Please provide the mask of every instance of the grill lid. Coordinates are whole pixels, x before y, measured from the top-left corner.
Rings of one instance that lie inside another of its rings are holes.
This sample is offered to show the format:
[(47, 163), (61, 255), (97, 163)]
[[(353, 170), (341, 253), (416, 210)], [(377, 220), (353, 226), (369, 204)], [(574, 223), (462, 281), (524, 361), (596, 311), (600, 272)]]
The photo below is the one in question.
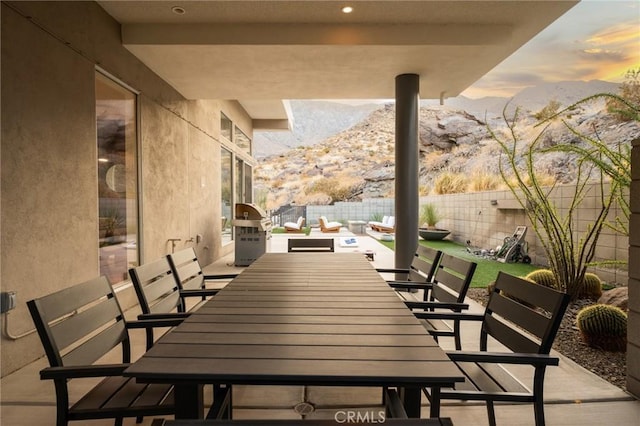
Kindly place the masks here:
[(267, 217), (266, 212), (258, 206), (254, 204), (248, 203), (237, 203), (235, 206), (235, 219), (255, 220), (259, 220), (263, 219)]

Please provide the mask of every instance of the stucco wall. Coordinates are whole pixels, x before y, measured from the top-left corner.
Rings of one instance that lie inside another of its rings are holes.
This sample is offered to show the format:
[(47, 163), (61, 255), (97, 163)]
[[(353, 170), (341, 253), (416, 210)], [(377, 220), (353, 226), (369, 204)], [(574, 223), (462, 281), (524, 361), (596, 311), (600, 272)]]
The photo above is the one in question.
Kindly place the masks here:
[[(34, 328), (24, 302), (99, 275), (96, 123), (95, 112), (95, 71), (97, 66), (139, 92), (141, 204), (140, 260), (144, 263), (171, 252), (169, 238), (183, 239), (177, 249), (193, 244), (185, 241), (200, 234), (204, 240), (195, 247), (200, 260), (206, 264), (233, 250), (233, 244), (221, 246), (220, 215), (219, 154), (221, 143), (219, 139), (220, 110), (224, 111), (247, 135), (252, 136), (251, 120), (237, 102), (209, 100), (189, 102), (121, 46), (119, 25), (94, 2), (10, 2), (2, 4), (2, 94), (1, 222), (2, 230), (0, 285), (3, 291), (18, 291), (17, 308), (8, 314), (10, 334), (17, 335)], [(43, 355), (43, 351), (37, 335), (33, 334), (14, 341), (3, 336), (1, 347), (2, 376)], [(136, 304), (132, 289), (125, 285), (118, 295), (125, 308)]]
[[(2, 105), (1, 214), (2, 239), (1, 280), (2, 289), (18, 291), (18, 307), (9, 314), (11, 333), (18, 334), (33, 327), (25, 303), (29, 299), (51, 292), (59, 288), (94, 277), (98, 268), (96, 238), (98, 227), (97, 214), (95, 102), (93, 96), (95, 81), (93, 65), (62, 44), (3, 6), (2, 11)], [(13, 343), (2, 338), (2, 375), (43, 353), (35, 334)]]

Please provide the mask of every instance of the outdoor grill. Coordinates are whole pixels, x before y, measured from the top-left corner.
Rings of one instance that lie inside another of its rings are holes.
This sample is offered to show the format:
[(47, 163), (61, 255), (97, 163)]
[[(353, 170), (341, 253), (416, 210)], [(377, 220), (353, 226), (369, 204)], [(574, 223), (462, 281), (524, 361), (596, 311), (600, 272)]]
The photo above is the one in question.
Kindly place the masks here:
[(268, 241), (271, 237), (272, 224), (266, 213), (259, 207), (253, 204), (245, 203), (237, 203), (235, 207), (235, 219), (231, 221), (234, 227), (235, 243), (235, 266), (247, 266), (264, 254), (267, 250)]

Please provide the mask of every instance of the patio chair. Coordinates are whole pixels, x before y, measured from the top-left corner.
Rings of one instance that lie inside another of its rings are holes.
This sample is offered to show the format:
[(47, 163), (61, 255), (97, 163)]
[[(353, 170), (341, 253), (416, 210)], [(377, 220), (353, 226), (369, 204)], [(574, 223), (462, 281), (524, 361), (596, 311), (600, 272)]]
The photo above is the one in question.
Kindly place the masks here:
[(284, 226), (286, 232), (291, 233), (299, 233), (303, 232), (303, 227), (305, 220), (301, 215), (296, 222), (285, 222), (283, 226)]
[(334, 238), (289, 238), (288, 241), (288, 252), (334, 252), (335, 248)]
[[(536, 426), (545, 426), (543, 389), (546, 367), (558, 365), (560, 359), (549, 355), (552, 345), (570, 299), (567, 294), (500, 272), (484, 313), (480, 315), (464, 313), (450, 313), (446, 314), (431, 312), (414, 313), (418, 318), (433, 319), (453, 319), (481, 321), (478, 352), (459, 351), (446, 352), (448, 356), (468, 379), (453, 389), (441, 389), (438, 395), (433, 395), (443, 400), (449, 399), (469, 401), (486, 401), (489, 425), (496, 426), (494, 402), (498, 401), (522, 403), (533, 403)], [(528, 386), (523, 383), (522, 376), (516, 377), (508, 369), (508, 365), (530, 365), (533, 369), (532, 383)], [(507, 349), (500, 352), (488, 352), (489, 336)], [(423, 389), (429, 399), (432, 395), (428, 389)]]
[[(106, 277), (102, 276), (27, 302), (28, 307), (46, 354), (50, 366), (40, 371), (40, 380), (54, 380), (56, 396), (56, 426), (62, 426), (71, 421), (107, 418), (114, 418), (116, 426), (122, 424), (124, 417), (136, 417), (139, 421), (144, 416), (157, 416), (174, 414), (173, 386), (164, 384), (151, 384), (137, 383), (135, 378), (123, 377), (122, 373), (131, 363), (129, 329), (175, 326), (183, 319), (161, 320), (125, 321), (124, 315), (113, 290)], [(72, 386), (81, 382), (83, 378), (93, 380), (104, 377), (81, 398), (70, 406), (70, 387), (73, 395), (83, 386)], [(101, 364), (94, 363), (116, 347), (120, 347), (121, 363)]]
[[(430, 311), (446, 309), (455, 312), (460, 312), (469, 308), (464, 301), (474, 274), (477, 264), (473, 262), (462, 259), (446, 254), (442, 254), (431, 283), (417, 284), (409, 282), (393, 281), (388, 284), (395, 288), (411, 289), (416, 288), (424, 290), (422, 302), (405, 300), (405, 304), (413, 310), (419, 309)], [(423, 324), (427, 330), (437, 341), (439, 337), (453, 337), (456, 349), (461, 350), (460, 324), (460, 319), (454, 319), (450, 321), (443, 321), (432, 317), (432, 319), (423, 319)]]
[[(167, 255), (167, 260), (179, 287), (182, 300), (181, 306), (187, 311), (187, 297), (198, 296), (198, 291), (204, 301), (209, 296), (215, 295), (222, 285), (235, 278), (239, 274), (204, 274), (194, 249), (191, 246), (177, 252)], [(211, 285), (215, 283), (216, 288), (208, 288), (207, 284)]]
[(329, 222), (325, 216), (321, 216), (319, 219), (320, 228), (323, 233), (338, 232), (339, 232), (341, 227), (342, 227), (342, 223), (334, 221)]
[[(181, 290), (177, 280), (167, 258), (163, 257), (155, 261), (129, 269), (129, 272), (142, 312), (138, 317), (138, 320), (166, 318), (185, 318), (189, 316), (184, 303), (184, 297), (196, 297), (201, 298), (208, 295), (214, 295), (219, 291), (215, 289), (195, 291), (191, 290)], [(146, 329), (147, 348), (151, 348), (155, 339), (153, 329)], [(198, 302), (191, 310), (197, 309), (203, 301)]]
[[(428, 292), (431, 287), (434, 275), (438, 267), (442, 253), (440, 250), (436, 250), (422, 245), (418, 245), (409, 269), (393, 268), (376, 268), (376, 271), (382, 274), (394, 274), (403, 276), (404, 280), (388, 280), (386, 281), (396, 289), (417, 290), (421, 288), (424, 290), (424, 301), (427, 301)], [(424, 283), (424, 287), (419, 285)], [(406, 283), (406, 287), (402, 286)]]
[(368, 224), (372, 230), (379, 232), (388, 233), (393, 233), (395, 230), (395, 216), (383, 216), (382, 222), (374, 221), (369, 221)]

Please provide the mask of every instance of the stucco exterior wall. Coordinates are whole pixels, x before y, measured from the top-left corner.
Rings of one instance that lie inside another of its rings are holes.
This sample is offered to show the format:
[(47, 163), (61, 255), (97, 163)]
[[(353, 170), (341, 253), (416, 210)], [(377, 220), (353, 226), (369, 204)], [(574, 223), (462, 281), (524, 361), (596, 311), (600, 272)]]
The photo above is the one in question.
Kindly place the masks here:
[[(221, 144), (232, 145), (220, 139), (220, 109), (248, 135), (252, 135), (251, 120), (237, 102), (212, 100), (188, 101), (121, 46), (119, 25), (94, 2), (10, 2), (2, 4), (2, 94), (1, 223), (2, 227), (0, 285), (3, 291), (17, 291), (17, 307), (1, 320), (9, 322), (9, 333), (15, 336), (34, 328), (26, 307), (26, 301), (92, 278), (100, 274), (98, 255), (98, 213), (95, 84), (96, 66), (139, 93), (140, 216), (141, 220), (139, 247), (141, 263), (151, 261), (170, 252), (169, 238), (181, 238), (176, 250), (193, 244), (202, 263), (206, 264), (233, 250), (233, 243), (222, 246), (220, 234), (220, 178), (219, 155)], [(16, 340), (2, 336), (1, 353), (2, 375), (6, 375), (43, 355), (43, 351), (36, 333)], [(126, 308), (137, 304), (131, 286), (124, 284), (117, 295)], [(186, 241), (200, 233), (204, 240), (197, 245)]]

